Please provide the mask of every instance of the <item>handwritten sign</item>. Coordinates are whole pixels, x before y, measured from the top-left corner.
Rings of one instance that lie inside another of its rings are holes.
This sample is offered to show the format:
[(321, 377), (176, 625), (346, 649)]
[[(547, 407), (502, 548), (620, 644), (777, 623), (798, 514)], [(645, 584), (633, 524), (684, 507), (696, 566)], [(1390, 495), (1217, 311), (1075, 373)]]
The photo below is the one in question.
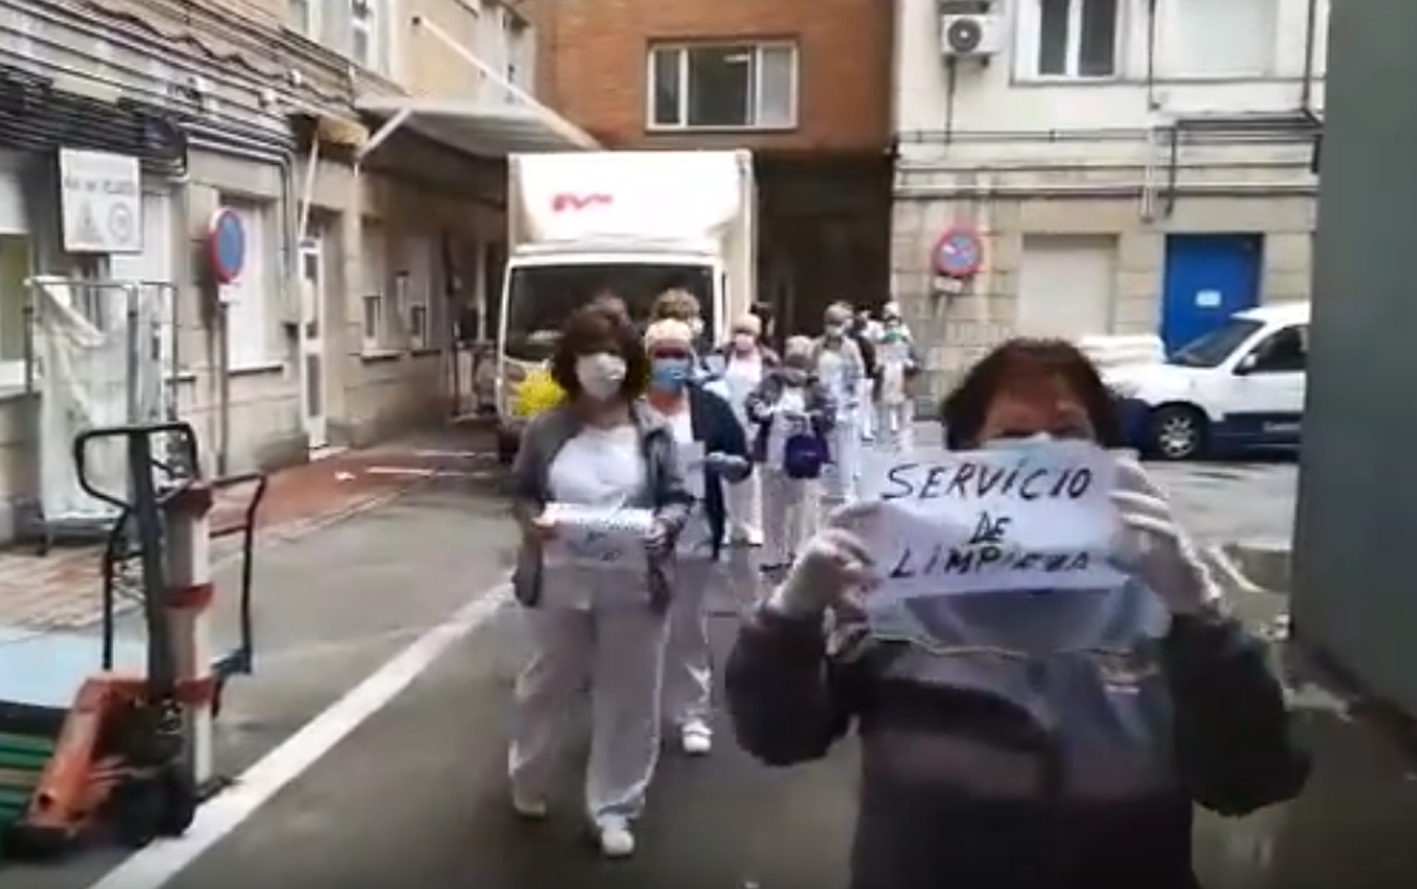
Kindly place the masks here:
[(647, 509), (551, 503), (545, 509), (546, 517), (556, 523), (557, 536), (546, 545), (546, 564), (569, 564), (581, 567), (617, 570), (645, 570), (647, 566), (645, 539), (653, 520), (653, 513)]
[(1110, 498), (1115, 478), (1115, 456), (1089, 443), (1066, 442), (971, 452), (925, 449), (897, 455), (875, 450), (864, 455), (862, 485), (863, 498), (881, 504), (858, 529), (876, 556), (879, 585), (867, 601), (884, 603), (920, 597), (1019, 590), (1093, 589), (1114, 586), (1124, 579), (1107, 558), (1119, 519)]

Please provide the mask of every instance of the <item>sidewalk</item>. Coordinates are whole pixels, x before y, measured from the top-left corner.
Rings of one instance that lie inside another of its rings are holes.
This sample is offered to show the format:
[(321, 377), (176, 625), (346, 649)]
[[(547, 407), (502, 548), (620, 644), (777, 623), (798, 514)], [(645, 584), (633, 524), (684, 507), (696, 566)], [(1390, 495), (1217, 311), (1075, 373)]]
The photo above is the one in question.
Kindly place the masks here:
[[(299, 537), (330, 522), (382, 503), (436, 471), (467, 472), (473, 454), (484, 454), (483, 433), (458, 426), (424, 432), (367, 450), (349, 451), (273, 473), (256, 520), (258, 546)], [(100, 616), (102, 546), (54, 549), (43, 557), (23, 548), (0, 552), (0, 626), (33, 630), (82, 628), (96, 623)], [(214, 533), (239, 528), (255, 485), (244, 485), (222, 491), (211, 519)], [(215, 543), (214, 558), (221, 560), (238, 555), (241, 535), (228, 533)]]

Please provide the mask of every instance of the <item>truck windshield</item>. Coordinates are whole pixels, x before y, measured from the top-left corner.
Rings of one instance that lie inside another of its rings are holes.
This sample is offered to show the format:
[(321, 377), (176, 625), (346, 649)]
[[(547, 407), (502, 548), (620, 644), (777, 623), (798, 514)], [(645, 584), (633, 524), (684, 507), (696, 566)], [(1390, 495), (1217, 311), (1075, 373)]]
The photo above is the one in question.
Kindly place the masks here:
[(611, 293), (623, 299), (635, 323), (642, 328), (647, 324), (653, 300), (668, 289), (684, 289), (699, 299), (705, 330), (714, 330), (713, 268), (706, 265), (625, 263), (527, 266), (512, 269), (504, 310), (507, 325), (503, 350), (508, 357), (526, 361), (540, 361), (549, 357), (557, 341), (562, 324), (573, 311), (601, 294)]
[(1219, 327), (1184, 346), (1172, 354), (1168, 360), (1169, 364), (1198, 368), (1213, 368), (1218, 366), (1263, 326), (1262, 322), (1247, 318), (1233, 317)]

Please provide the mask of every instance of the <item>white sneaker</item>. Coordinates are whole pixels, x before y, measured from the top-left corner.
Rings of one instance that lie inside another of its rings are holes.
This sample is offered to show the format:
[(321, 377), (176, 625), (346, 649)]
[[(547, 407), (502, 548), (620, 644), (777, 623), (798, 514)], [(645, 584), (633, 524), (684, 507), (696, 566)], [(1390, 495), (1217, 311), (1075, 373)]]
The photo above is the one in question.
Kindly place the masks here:
[(712, 746), (712, 733), (710, 728), (701, 721), (693, 721), (684, 725), (681, 730), (681, 743), (684, 753), (691, 756), (704, 756), (711, 752)]
[(604, 817), (597, 822), (598, 840), (602, 855), (608, 858), (617, 859), (627, 858), (633, 855), (635, 848), (635, 839), (626, 819), (618, 817)]
[(521, 818), (529, 820), (540, 820), (546, 818), (549, 811), (549, 806), (544, 798), (529, 795), (512, 790), (511, 798), (512, 806), (516, 814)]

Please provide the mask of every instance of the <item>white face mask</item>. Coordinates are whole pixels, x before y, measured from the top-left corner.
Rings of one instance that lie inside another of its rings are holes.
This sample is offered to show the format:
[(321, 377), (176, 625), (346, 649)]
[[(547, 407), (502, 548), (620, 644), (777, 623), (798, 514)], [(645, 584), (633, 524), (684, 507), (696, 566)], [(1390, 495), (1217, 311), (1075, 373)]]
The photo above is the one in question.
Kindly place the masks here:
[(700, 318), (693, 318), (687, 323), (694, 337), (696, 338), (702, 335), (704, 328), (704, 321)]
[(743, 333), (734, 334), (733, 341), (733, 345), (736, 351), (740, 353), (748, 353), (755, 347), (755, 339), (751, 334)]
[(603, 401), (610, 399), (620, 391), (626, 378), (627, 366), (623, 357), (609, 353), (594, 353), (576, 358), (575, 371), (577, 379), (586, 395), (596, 400)]

